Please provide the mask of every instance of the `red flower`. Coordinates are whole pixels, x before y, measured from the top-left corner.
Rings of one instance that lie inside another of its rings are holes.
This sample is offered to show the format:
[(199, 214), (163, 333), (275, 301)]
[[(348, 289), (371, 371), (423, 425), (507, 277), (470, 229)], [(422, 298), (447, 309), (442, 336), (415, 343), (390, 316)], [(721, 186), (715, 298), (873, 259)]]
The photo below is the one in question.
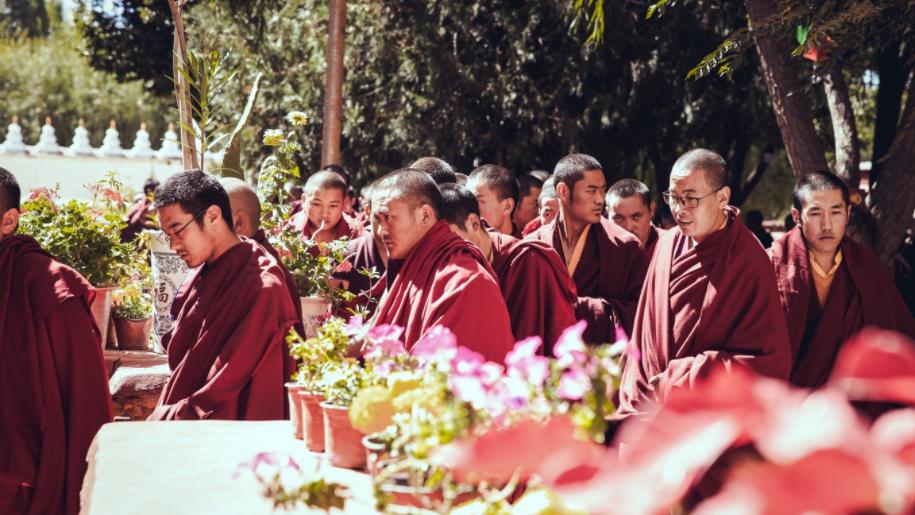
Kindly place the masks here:
[(844, 390), (850, 399), (888, 402), (899, 402), (915, 405), (915, 343), (899, 333), (871, 328), (865, 328), (843, 346), (830, 379), (830, 384)]

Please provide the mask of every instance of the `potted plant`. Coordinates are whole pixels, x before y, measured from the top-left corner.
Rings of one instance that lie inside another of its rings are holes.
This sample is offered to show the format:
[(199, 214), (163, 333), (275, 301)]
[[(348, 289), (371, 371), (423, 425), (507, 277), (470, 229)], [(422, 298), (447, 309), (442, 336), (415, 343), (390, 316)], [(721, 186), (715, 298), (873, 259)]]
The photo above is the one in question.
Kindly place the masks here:
[(317, 330), (317, 334), (312, 338), (305, 340), (293, 330), (287, 339), (290, 349), (290, 354), (299, 363), (297, 371), (293, 378), (293, 382), (287, 383), (287, 387), (290, 405), (290, 413), (293, 423), (296, 438), (304, 439), (309, 450), (319, 452), (324, 451), (324, 431), (323, 412), (319, 405), (324, 399), (322, 378), (327, 371), (337, 363), (342, 362), (350, 341), (343, 319), (332, 318)]
[(123, 212), (123, 199), (119, 191), (121, 185), (115, 180), (113, 171), (109, 173), (103, 181), (87, 186), (93, 195), (91, 203), (74, 200), (61, 203), (57, 189), (40, 188), (32, 191), (28, 199), (22, 206), (22, 216), (20, 220), (20, 230), (36, 239), (41, 246), (63, 263), (69, 265), (79, 272), (95, 287), (96, 293), (91, 309), (101, 335), (102, 347), (106, 347), (113, 290), (125, 276), (124, 257), (130, 248), (120, 242), (120, 231), (124, 227)]
[(297, 153), (301, 151), (296, 130), (307, 123), (307, 117), (302, 113), (294, 112), (286, 118), (294, 127), (287, 132), (277, 129), (266, 130), (262, 142), (273, 149), (273, 154), (262, 163), (258, 179), (260, 197), (266, 200), (262, 209), (263, 217), (261, 224), (280, 256), (281, 261), (293, 276), (300, 299), (306, 338), (314, 337), (319, 325), (337, 303), (352, 300), (355, 296), (339, 287), (339, 281), (332, 278), (334, 274), (350, 271), (351, 265), (345, 258), (347, 240), (343, 239), (327, 243), (320, 243), (306, 239), (299, 233), (291, 228), (292, 208), (285, 200), (287, 195), (284, 187), (287, 182), (301, 180), (301, 175), (297, 162)]
[(114, 297), (114, 307), (112, 312), (117, 336), (118, 348), (122, 350), (147, 350), (149, 346), (149, 340), (152, 327), (152, 299), (150, 293), (131, 288), (125, 288), (117, 292)]
[(345, 468), (363, 468), (366, 463), (366, 456), (361, 442), (365, 434), (353, 427), (350, 418), (350, 406), (357, 393), (363, 388), (366, 377), (365, 371), (355, 358), (346, 358), (341, 362), (335, 364), (326, 371), (323, 378), (325, 401), (320, 404), (324, 416), (325, 450), (334, 466)]

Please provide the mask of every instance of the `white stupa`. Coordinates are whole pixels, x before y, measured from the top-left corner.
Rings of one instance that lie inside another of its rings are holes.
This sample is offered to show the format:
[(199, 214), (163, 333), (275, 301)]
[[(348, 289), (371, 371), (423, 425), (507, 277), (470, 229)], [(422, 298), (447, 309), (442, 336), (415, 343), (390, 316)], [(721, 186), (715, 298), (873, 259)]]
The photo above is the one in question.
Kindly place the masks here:
[(157, 154), (157, 158), (164, 160), (173, 160), (182, 158), (182, 150), (181, 150), (179, 137), (175, 129), (174, 123), (168, 123), (168, 129), (164, 136), (161, 147)]
[(98, 149), (97, 154), (101, 157), (123, 157), (125, 154), (123, 149), (120, 144), (119, 134), (115, 120), (111, 120), (109, 127), (106, 131), (101, 147)]
[(145, 121), (140, 127), (136, 134), (132, 149), (128, 153), (129, 156), (133, 158), (151, 158), (155, 156), (155, 153), (152, 148), (150, 140), (150, 136)]
[(74, 130), (74, 134), (72, 143), (68, 150), (67, 154), (74, 156), (91, 156), (95, 154), (95, 150), (91, 145), (89, 132), (85, 127), (85, 122), (81, 117), (78, 122), (78, 126)]
[(44, 124), (42, 127), (38, 143), (31, 150), (32, 154), (62, 154), (62, 148), (57, 144), (56, 132), (52, 124), (52, 120), (51, 116), (47, 116)]
[(18, 116), (13, 115), (11, 122), (8, 126), (5, 140), (1, 146), (0, 144), (0, 152), (11, 153), (26, 153), (27, 151), (26, 147), (23, 142), (21, 126), (18, 123)]

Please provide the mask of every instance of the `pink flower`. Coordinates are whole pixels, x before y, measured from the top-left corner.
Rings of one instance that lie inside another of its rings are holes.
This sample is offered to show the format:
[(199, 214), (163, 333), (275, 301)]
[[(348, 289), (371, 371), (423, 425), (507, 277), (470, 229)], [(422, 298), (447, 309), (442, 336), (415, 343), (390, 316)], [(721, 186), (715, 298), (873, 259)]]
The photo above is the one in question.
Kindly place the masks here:
[(586, 351), (587, 347), (582, 337), (584, 331), (586, 327), (585, 321), (579, 321), (578, 323), (565, 329), (557, 341), (553, 349), (554, 354), (558, 360), (558, 365), (563, 368), (567, 367), (572, 364), (579, 364), (583, 363), (587, 360)]
[(384, 339), (386, 340), (381, 340), (371, 346), (365, 356), (366, 358), (374, 360), (385, 358), (394, 357), (406, 353), (405, 344), (399, 340), (393, 339)]
[(454, 358), (457, 352), (457, 344), (455, 335), (447, 328), (442, 326), (434, 326), (415, 344), (410, 353), (417, 357), (421, 362), (426, 363), (435, 360), (449, 361)]
[(546, 357), (537, 355), (537, 352), (542, 345), (542, 340), (538, 337), (530, 337), (516, 343), (515, 347), (506, 355), (505, 362), (508, 367), (510, 375), (522, 378), (537, 386), (542, 385), (550, 373), (549, 365), (549, 361)]
[(462, 346), (458, 346), (455, 351), (454, 357), (450, 361), (453, 373), (464, 375), (477, 375), (485, 361), (484, 357), (480, 354)]
[(367, 330), (372, 330), (363, 324), (363, 316), (353, 316), (348, 321), (344, 327), (343, 331), (346, 336), (364, 336)]
[(637, 346), (631, 341), (622, 327), (616, 325), (615, 332), (615, 341), (612, 347), (612, 354), (617, 355), (618, 353), (623, 352), (627, 358), (638, 361), (641, 357), (641, 353)]
[(564, 373), (561, 378), (560, 383), (557, 389), (557, 395), (567, 400), (574, 401), (580, 400), (591, 388), (591, 381), (589, 377), (581, 367), (573, 367)]
[(450, 391), (461, 401), (470, 403), (476, 409), (484, 409), (488, 402), (488, 392), (480, 376), (473, 374), (452, 374), (448, 379)]
[(353, 267), (352, 263), (345, 259), (344, 261), (334, 267), (334, 273), (347, 273), (351, 271)]
[[(376, 342), (386, 340), (399, 340), (404, 330), (403, 328), (395, 325), (382, 324), (380, 325), (376, 325), (367, 330), (366, 337), (370, 340)], [(351, 323), (353, 328), (362, 328), (362, 317), (356, 317), (349, 322)]]
[(29, 196), (29, 200), (32, 201), (40, 199), (45, 199), (51, 201), (53, 201), (55, 194), (52, 190), (44, 187), (40, 187), (32, 189)]

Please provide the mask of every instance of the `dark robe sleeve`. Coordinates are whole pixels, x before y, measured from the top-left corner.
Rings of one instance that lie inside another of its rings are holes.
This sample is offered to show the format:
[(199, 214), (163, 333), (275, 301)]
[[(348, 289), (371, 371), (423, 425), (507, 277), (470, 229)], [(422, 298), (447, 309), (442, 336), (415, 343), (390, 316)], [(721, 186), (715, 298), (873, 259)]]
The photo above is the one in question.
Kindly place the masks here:
[[(112, 403), (109, 391), (106, 370), (98, 336), (89, 311), (82, 298), (72, 298), (60, 304), (44, 321), (53, 358), (62, 407), (67, 434), (65, 448), (66, 478), (65, 485), (67, 513), (79, 513), (79, 494), (87, 465), (86, 458), (91, 442), (102, 425), (112, 421)], [(36, 507), (34, 503), (44, 494), (36, 489), (33, 499), (33, 512)]]
[[(285, 336), (296, 321), (291, 319), (285, 322), (279, 331), (265, 331), (265, 326), (274, 326), (282, 311), (278, 305), (277, 295), (286, 296), (286, 291), (275, 295), (273, 290), (265, 290), (265, 294), (260, 295), (258, 301), (253, 303), (242, 320), (238, 321), (235, 330), (227, 336), (225, 345), (214, 363), (207, 380), (189, 396), (170, 404), (160, 404), (148, 420), (185, 420), (206, 419), (231, 401), (238, 398), (243, 388), (250, 383), (256, 372), (269, 373), (262, 367), (276, 365), (277, 378), (284, 374), (281, 353), (286, 351), (284, 343)], [(253, 391), (247, 403), (276, 402), (275, 396), (257, 398), (258, 392)], [(282, 407), (276, 407), (282, 413)]]
[(575, 313), (578, 320), (585, 320), (589, 327), (598, 327), (597, 331), (588, 331), (585, 336), (594, 335), (602, 341), (594, 341), (590, 343), (605, 343), (614, 337), (615, 327), (621, 327), (627, 335), (631, 335), (641, 290), (647, 271), (649, 259), (638, 245), (626, 242), (622, 244), (621, 252), (625, 258), (623, 263), (612, 264), (620, 270), (625, 270), (629, 272), (623, 277), (621, 293), (617, 296), (609, 298), (579, 296), (575, 306)]

